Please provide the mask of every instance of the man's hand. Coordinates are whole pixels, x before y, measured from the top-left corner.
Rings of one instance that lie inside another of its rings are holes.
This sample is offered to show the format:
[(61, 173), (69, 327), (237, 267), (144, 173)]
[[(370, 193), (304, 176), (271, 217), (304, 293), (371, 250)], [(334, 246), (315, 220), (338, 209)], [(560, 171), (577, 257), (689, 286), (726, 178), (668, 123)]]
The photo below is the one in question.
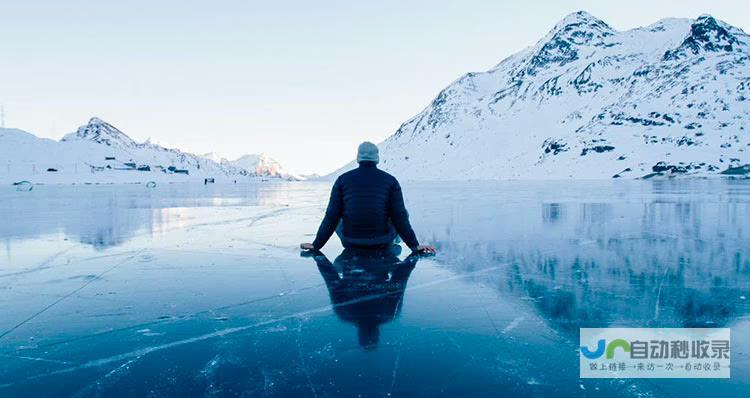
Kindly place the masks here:
[(314, 250), (314, 246), (310, 243), (302, 243), (301, 242), (300, 247), (303, 250), (312, 251)]
[(413, 249), (414, 252), (422, 254), (435, 254), (436, 250), (434, 246), (430, 245), (420, 245)]

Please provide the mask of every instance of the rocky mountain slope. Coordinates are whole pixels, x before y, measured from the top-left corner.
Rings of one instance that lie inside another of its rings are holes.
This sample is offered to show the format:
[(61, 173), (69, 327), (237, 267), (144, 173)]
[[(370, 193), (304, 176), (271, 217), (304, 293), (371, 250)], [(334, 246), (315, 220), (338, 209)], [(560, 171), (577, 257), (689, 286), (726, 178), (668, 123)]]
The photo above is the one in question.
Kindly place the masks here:
[(586, 12), (577, 12), (566, 17), (535, 45), (509, 57), (487, 72), (466, 74), (441, 91), (428, 107), (404, 124), (380, 145), (383, 168), (407, 179), (576, 179), (633, 178), (680, 175), (743, 174), (750, 170), (750, 137), (750, 37), (741, 30), (707, 15), (694, 19), (666, 19), (649, 26), (619, 32)]

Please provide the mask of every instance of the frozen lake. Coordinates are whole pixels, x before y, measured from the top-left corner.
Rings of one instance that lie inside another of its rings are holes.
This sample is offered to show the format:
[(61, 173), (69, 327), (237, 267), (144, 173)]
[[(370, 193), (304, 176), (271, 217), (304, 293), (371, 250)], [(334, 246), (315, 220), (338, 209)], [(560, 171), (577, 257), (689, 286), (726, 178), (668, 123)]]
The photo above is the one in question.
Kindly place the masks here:
[[(404, 191), (419, 240), (438, 246), (437, 257), (407, 258), (408, 253), (363, 259), (344, 252), (335, 236), (324, 249), (325, 257), (302, 257), (296, 245), (312, 239), (328, 198), (329, 183), (305, 183), (211, 186), (194, 185), (36, 186), (32, 192), (18, 192), (12, 187), (0, 187), (0, 235), (3, 247), (0, 259), (0, 397), (25, 396), (447, 396), (750, 396), (750, 181), (666, 181), (404, 183)], [(578, 378), (578, 327), (616, 327), (730, 327), (732, 336), (732, 379), (591, 380)]]

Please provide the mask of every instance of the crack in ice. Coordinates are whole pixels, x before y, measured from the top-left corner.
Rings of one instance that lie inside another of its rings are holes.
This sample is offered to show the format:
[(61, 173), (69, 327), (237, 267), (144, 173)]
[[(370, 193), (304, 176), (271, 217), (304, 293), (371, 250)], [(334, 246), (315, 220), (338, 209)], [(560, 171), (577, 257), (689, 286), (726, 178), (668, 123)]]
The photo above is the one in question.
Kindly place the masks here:
[[(205, 334), (154, 346), (146, 347), (132, 351), (86, 362), (79, 365), (23, 378), (12, 383), (0, 385), (0, 388), (6, 388), (19, 382), (39, 379), (44, 377), (71, 373), (79, 370), (98, 367), (147, 355), (151, 353), (207, 340), (230, 335), (251, 329), (292, 319), (301, 318), (311, 315), (330, 311), (336, 308), (377, 299), (389, 295), (381, 293), (364, 296), (336, 304), (331, 304), (290, 314), (276, 318), (241, 326), (232, 327)], [(419, 284), (406, 289), (410, 291), (422, 289), (443, 283), (489, 272), (508, 266), (510, 262), (504, 263), (463, 274), (459, 274), (448, 277)]]
[[(25, 319), (11, 328), (0, 334), (0, 339), (2, 339), (6, 336), (45, 312), (76, 293), (80, 291), (95, 281), (99, 280), (102, 276), (135, 257), (136, 254), (117, 263), (116, 264), (100, 273), (94, 278), (87, 280), (84, 284), (63, 296)], [(144, 249), (138, 252), (139, 254), (146, 249)]]

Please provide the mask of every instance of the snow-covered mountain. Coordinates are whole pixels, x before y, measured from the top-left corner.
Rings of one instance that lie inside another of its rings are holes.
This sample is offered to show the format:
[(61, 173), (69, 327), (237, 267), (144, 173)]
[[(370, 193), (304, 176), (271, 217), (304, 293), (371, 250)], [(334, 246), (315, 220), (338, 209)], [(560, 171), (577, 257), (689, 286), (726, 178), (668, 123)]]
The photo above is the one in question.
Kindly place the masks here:
[(300, 180), (306, 178), (295, 175), (285, 170), (281, 163), (264, 153), (258, 154), (247, 154), (242, 156), (235, 160), (229, 160), (222, 156), (212, 152), (200, 156), (210, 159), (219, 164), (231, 166), (246, 170), (252, 173), (256, 176), (270, 178), (282, 178), (288, 180)]
[(292, 175), (285, 171), (281, 164), (277, 161), (264, 153), (256, 154), (245, 155), (229, 163), (235, 166), (255, 173), (256, 175), (270, 177), (288, 177)]
[(0, 129), (0, 182), (5, 183), (26, 180), (43, 183), (88, 183), (204, 180), (211, 177), (217, 181), (244, 181), (278, 176), (257, 173), (253, 170), (248, 170), (228, 162), (219, 161), (146, 142), (138, 143), (113, 126), (97, 118), (92, 118), (86, 125), (56, 141), (37, 137), (32, 134), (16, 129)]
[(707, 15), (694, 19), (666, 19), (649, 26), (619, 32), (586, 12), (577, 12), (566, 17), (535, 45), (509, 57), (487, 72), (466, 74), (441, 91), (428, 107), (404, 124), (380, 145), (382, 168), (406, 179), (528, 179), (640, 177), (750, 172), (750, 150), (750, 37), (741, 30)]

